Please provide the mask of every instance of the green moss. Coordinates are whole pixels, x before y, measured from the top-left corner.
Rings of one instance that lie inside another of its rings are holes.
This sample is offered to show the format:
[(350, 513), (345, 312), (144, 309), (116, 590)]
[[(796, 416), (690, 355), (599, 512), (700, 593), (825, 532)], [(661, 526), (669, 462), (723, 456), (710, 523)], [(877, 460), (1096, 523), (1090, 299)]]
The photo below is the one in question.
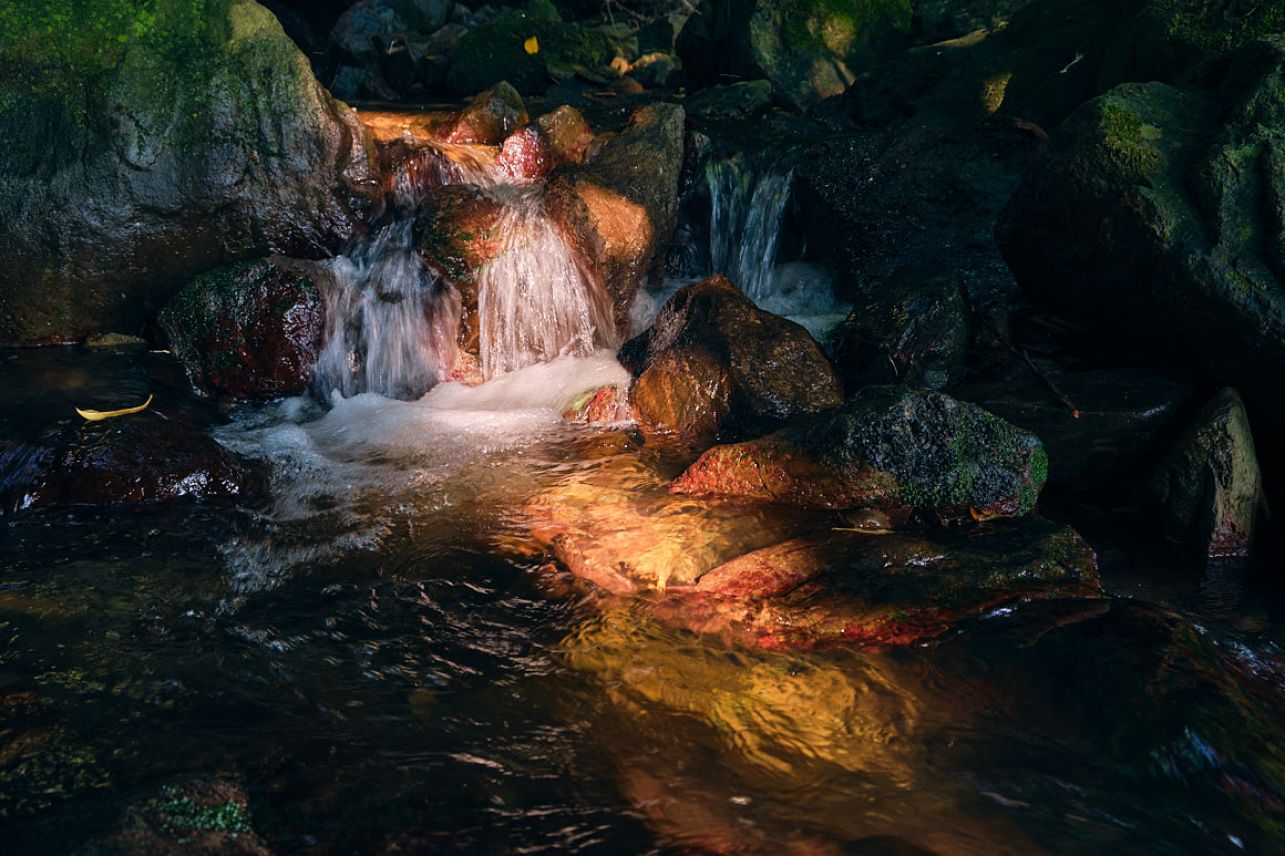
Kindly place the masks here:
[(1181, 45), (1212, 53), (1226, 53), (1256, 39), (1280, 34), (1285, 28), (1285, 4), (1273, 0), (1257, 3), (1236, 4), (1221, 0), (1152, 0), (1149, 11), (1163, 20), (1167, 36)]
[(1162, 155), (1154, 143), (1163, 133), (1158, 127), (1145, 123), (1137, 113), (1116, 101), (1107, 101), (1102, 105), (1100, 122), (1105, 144), (1121, 163), (1135, 173), (1146, 173), (1160, 166)]
[(873, 35), (889, 28), (904, 32), (910, 29), (914, 11), (908, 0), (810, 0), (810, 2), (782, 4), (781, 36), (786, 45), (795, 50), (810, 52), (826, 51), (840, 57), (846, 57), (871, 40)]
[(247, 807), (241, 803), (232, 799), (207, 805), (202, 804), (172, 788), (167, 788), (165, 797), (149, 802), (146, 808), (147, 812), (157, 817), (164, 830), (170, 833), (181, 833), (190, 831), (207, 832), (249, 833), (251, 829)]

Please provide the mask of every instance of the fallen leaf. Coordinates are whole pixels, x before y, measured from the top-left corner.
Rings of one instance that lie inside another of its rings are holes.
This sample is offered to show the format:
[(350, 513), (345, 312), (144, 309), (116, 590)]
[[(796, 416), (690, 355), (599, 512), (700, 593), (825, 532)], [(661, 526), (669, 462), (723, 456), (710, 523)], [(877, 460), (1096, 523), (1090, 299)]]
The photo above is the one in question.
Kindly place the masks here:
[(99, 421), (117, 417), (141, 412), (149, 407), (153, 400), (153, 395), (149, 394), (147, 400), (141, 405), (133, 407), (109, 411), (87, 410), (76, 408), (77, 414), (88, 421)]

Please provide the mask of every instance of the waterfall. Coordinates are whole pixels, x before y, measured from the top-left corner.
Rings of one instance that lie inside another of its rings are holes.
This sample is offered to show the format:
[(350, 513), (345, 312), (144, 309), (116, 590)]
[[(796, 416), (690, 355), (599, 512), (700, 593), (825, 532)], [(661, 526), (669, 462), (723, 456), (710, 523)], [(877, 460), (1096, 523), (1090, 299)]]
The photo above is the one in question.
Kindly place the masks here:
[(384, 182), (392, 202), (391, 222), (354, 243), (347, 253), (332, 262), (333, 281), (327, 289), (328, 329), (314, 373), (314, 390), (324, 402), (336, 391), (346, 398), (367, 391), (401, 399), (417, 399), (435, 385), (452, 377), (459, 355), (458, 339), (462, 306), (459, 291), (426, 268), (415, 251), (412, 231), (415, 209), (432, 190), (447, 184), (473, 183), (502, 206), (497, 231), (502, 240), (497, 256), (476, 273), (482, 373), (487, 379), (565, 354), (581, 356), (592, 353), (596, 345), (616, 345), (610, 303), (602, 289), (580, 269), (573, 254), (545, 214), (542, 181), (515, 179), (494, 165), (494, 151), (486, 147), (435, 143), (390, 166)]
[(410, 218), (394, 222), (357, 243), (347, 254), (332, 261), (333, 283), (326, 291), (328, 327), (323, 348), (314, 371), (314, 387), (324, 401), (335, 390), (345, 397), (368, 391), (403, 399), (416, 399), (449, 375), (455, 364), (461, 298), (452, 286), (438, 281), (422, 264), (413, 247)]
[(541, 184), (523, 186), (497, 186), (488, 191), (504, 205), (499, 225), (502, 243), (498, 256), (479, 271), (480, 362), (486, 379), (563, 355), (585, 356), (593, 352), (596, 343), (614, 345), (610, 300), (579, 268), (571, 252), (545, 213)]
[(772, 295), (777, 254), (784, 212), (790, 195), (793, 172), (770, 164), (755, 164), (741, 154), (730, 159), (710, 161), (705, 171), (711, 200), (710, 245), (711, 273), (722, 273), (734, 282), (756, 303)]

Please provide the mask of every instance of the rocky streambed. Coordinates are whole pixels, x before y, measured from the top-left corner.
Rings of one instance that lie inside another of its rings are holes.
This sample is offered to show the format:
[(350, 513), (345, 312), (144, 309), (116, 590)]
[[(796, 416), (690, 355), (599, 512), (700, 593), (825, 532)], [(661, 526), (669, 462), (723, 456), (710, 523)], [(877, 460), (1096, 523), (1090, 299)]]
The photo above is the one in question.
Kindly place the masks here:
[(430, 2), (301, 5), (223, 0), (195, 8), (159, 1), (143, 11), (98, 1), (77, 25), (24, 5), (0, 14), (0, 125), (17, 141), (0, 164), (0, 264), (0, 613), (0, 814), (21, 852), (388, 852), (521, 850), (732, 853), (1269, 852), (1280, 849), (1285, 808), (1285, 641), (1273, 492), (1281, 471), (1271, 381), (1280, 287), (1274, 249), (1279, 10), (1175, 3), (784, 3), (625, 4), (619, 14), (548, 1), (501, 9)]

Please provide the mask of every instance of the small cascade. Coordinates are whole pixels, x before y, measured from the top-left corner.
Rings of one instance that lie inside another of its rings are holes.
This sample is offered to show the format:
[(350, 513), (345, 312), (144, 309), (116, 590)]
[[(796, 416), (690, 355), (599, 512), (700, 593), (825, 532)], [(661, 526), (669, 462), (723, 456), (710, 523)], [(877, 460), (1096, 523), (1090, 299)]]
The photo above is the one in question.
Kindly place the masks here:
[(497, 229), (503, 243), (496, 258), (477, 272), (481, 370), (486, 380), (563, 355), (586, 356), (600, 346), (617, 346), (610, 303), (603, 291), (582, 270), (544, 211), (543, 182), (515, 179), (495, 165), (493, 148), (435, 142), (389, 164), (385, 182), (392, 204), (392, 222), (364, 238), (332, 263), (334, 281), (328, 291), (328, 332), (314, 374), (314, 389), (323, 401), (336, 392), (346, 397), (369, 391), (400, 399), (417, 399), (435, 385), (450, 378), (456, 366), (462, 305), (459, 291), (424, 267), (414, 247), (413, 223), (416, 207), (433, 189), (450, 184), (474, 184), (503, 206)]
[(490, 193), (504, 204), (499, 226), (502, 242), (499, 255), (479, 272), (480, 358), (483, 374), (487, 379), (560, 356), (584, 356), (592, 353), (597, 345), (616, 346), (610, 303), (604, 291), (580, 270), (570, 250), (545, 214), (541, 184), (491, 187)]
[(791, 190), (793, 172), (774, 165), (756, 164), (741, 154), (729, 159), (711, 161), (705, 170), (711, 201), (710, 243), (711, 273), (722, 273), (734, 282), (756, 303), (772, 295), (777, 256), (784, 214)]
[(410, 218), (387, 225), (332, 262), (334, 285), (326, 291), (328, 332), (314, 372), (314, 387), (324, 401), (336, 390), (345, 397), (373, 391), (393, 398), (416, 399), (449, 375), (455, 364), (461, 299), (455, 289), (437, 280), (422, 264), (413, 248)]

